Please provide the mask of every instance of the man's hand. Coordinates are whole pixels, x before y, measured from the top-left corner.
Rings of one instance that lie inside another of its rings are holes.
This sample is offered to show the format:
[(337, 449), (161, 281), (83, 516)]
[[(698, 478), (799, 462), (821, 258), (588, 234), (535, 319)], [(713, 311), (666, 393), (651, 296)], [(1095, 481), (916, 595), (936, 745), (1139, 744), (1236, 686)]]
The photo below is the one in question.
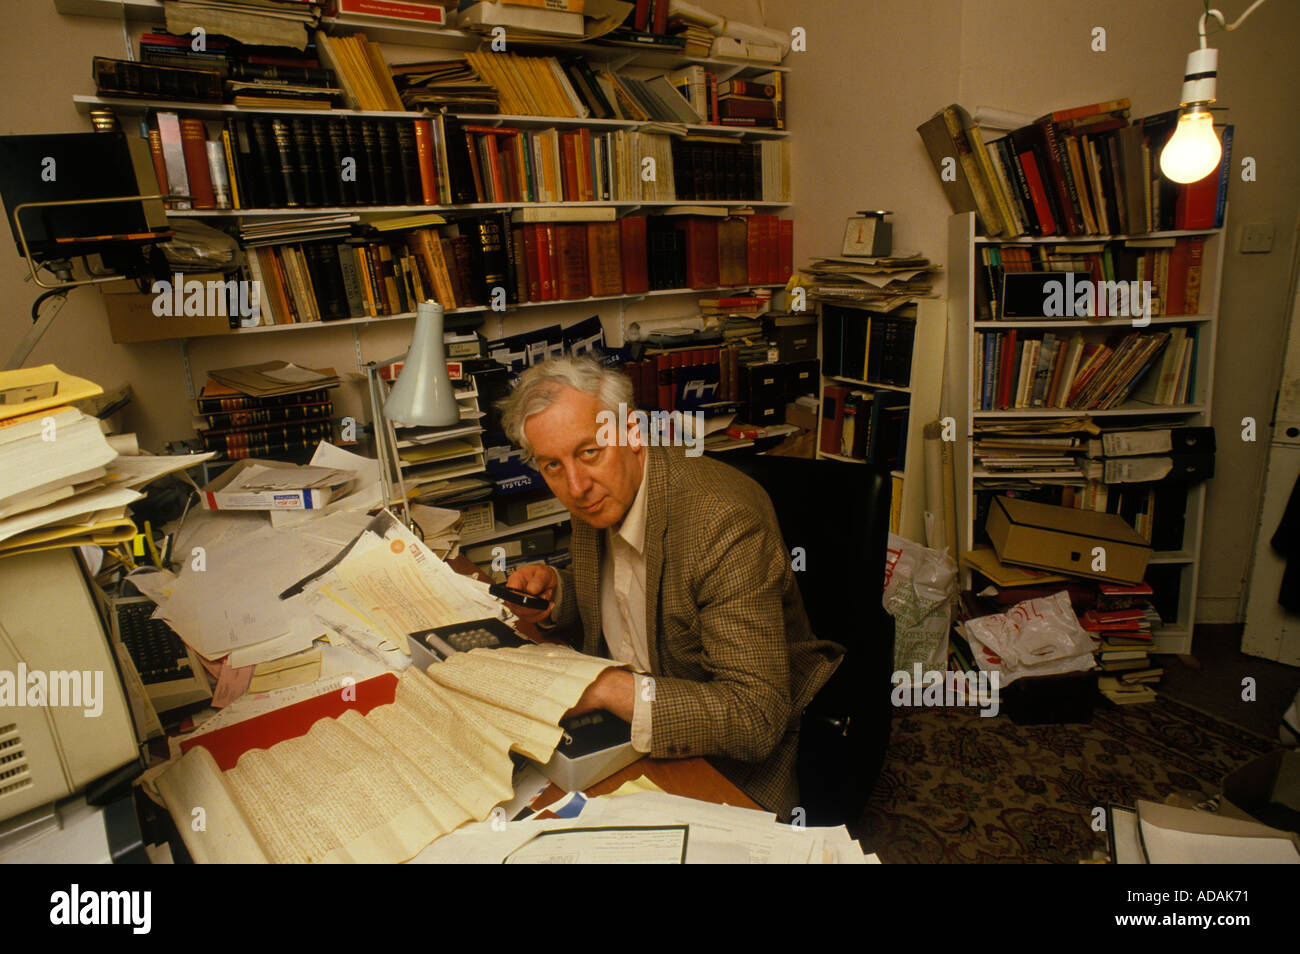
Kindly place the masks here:
[(510, 604), (519, 618), (531, 623), (543, 622), (550, 616), (558, 583), (558, 572), (552, 567), (541, 564), (528, 564), (515, 570), (506, 581), (507, 586), (542, 598), (552, 603), (552, 607), (542, 610), (534, 610)]
[(576, 705), (565, 714), (564, 719), (598, 709), (603, 709), (631, 723), (635, 702), (635, 675), (626, 669), (606, 668), (586, 689)]

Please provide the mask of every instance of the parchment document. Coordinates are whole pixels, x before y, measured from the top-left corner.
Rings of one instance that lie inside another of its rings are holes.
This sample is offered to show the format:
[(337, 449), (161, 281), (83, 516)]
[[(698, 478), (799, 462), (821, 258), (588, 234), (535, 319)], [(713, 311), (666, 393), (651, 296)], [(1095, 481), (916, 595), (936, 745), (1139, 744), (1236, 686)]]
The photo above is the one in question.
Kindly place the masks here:
[(222, 774), (206, 749), (197, 745), (158, 777), (158, 788), (196, 862), (337, 862), (394, 863), (411, 858), (438, 837), (471, 820), (484, 820), (495, 805), (512, 795), (510, 750), (547, 762), (562, 736), (558, 721), (603, 669), (616, 664), (555, 645), (462, 652), (430, 668), (427, 675), (412, 667), (401, 673), (394, 702), (362, 716), (354, 711), (318, 721), (304, 736), (245, 753), (234, 768)]

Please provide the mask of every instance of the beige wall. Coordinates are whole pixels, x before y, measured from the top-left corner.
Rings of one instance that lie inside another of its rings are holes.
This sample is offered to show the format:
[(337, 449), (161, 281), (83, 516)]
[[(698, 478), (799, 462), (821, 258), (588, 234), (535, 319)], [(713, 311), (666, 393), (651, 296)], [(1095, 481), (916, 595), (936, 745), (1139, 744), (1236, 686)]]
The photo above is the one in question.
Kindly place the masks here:
[[(1095, 0), (1087, 5), (1059, 0), (934, 0), (924, 3), (899, 0), (704, 0), (703, 5), (736, 19), (807, 30), (808, 51), (794, 54), (789, 109), (793, 137), (796, 262), (838, 250), (845, 216), (860, 208), (894, 209), (896, 247), (943, 259), (949, 211), (914, 127), (949, 102), (997, 106), (1033, 114), (1127, 94), (1138, 116), (1176, 105), (1184, 56), (1194, 45), (1198, 0)], [(1232, 182), (1229, 248), (1225, 268), (1214, 423), (1219, 435), (1218, 477), (1210, 484), (1200, 618), (1237, 620), (1256, 522), (1265, 443), (1243, 444), (1238, 438), (1243, 415), (1268, 420), (1275, 391), (1300, 188), (1293, 163), (1300, 150), (1300, 128), (1290, 116), (1300, 76), (1293, 45), (1300, 36), (1300, 6), (1275, 0), (1259, 9), (1239, 31), (1213, 38), (1220, 55), (1219, 101), (1237, 127), (1234, 157), (1255, 156), (1259, 182)], [(59, 16), (47, 0), (5, 3), (0, 43), (4, 96), (0, 100), (0, 133), (84, 131), (89, 126), (70, 103), (73, 93), (92, 93), (91, 56), (124, 54), (122, 28), (113, 21)], [(53, 362), (109, 386), (129, 380), (137, 398), (127, 422), (148, 449), (193, 434), (178, 344), (171, 342), (123, 346), (111, 343), (98, 293), (84, 288), (74, 294), (29, 363)], [(233, 340), (195, 339), (188, 348), (195, 381), (201, 384), (207, 369), (277, 357), (356, 371), (353, 331), (324, 328), (243, 336)], [(25, 327), (34, 293), (17, 255), (0, 252), (0, 350), (6, 355)], [(401, 322), (361, 330), (359, 343), (366, 360), (391, 356), (405, 349), (410, 324)], [(692, 311), (689, 298), (599, 309), (613, 338), (626, 320)], [(1272, 254), (1243, 256), (1234, 251), (1242, 222), (1272, 221), (1278, 233)], [(585, 317), (593, 308), (525, 310), (507, 321), (509, 332)], [(339, 395), (339, 411), (367, 418), (356, 390)], [(1090, 51), (1091, 29), (1107, 28), (1107, 53)], [(427, 51), (393, 50), (395, 61), (427, 56)], [(496, 334), (495, 318), (483, 330)]]
[[(1194, 0), (1099, 0), (1086, 4), (1054, 0), (939, 0), (927, 4), (895, 2), (814, 3), (777, 0), (766, 5), (769, 25), (808, 29), (808, 53), (793, 55), (790, 112), (795, 154), (796, 262), (838, 250), (844, 216), (859, 208), (882, 207), (895, 210), (896, 248), (944, 258), (948, 208), (914, 127), (954, 100), (971, 109), (984, 104), (1033, 114), (1128, 95), (1136, 117), (1176, 106), (1185, 56), (1196, 44), (1196, 21), (1202, 5)], [(1219, 445), (1216, 477), (1209, 486), (1198, 617), (1206, 621), (1238, 621), (1254, 540), (1269, 418), (1277, 386), (1300, 192), (1294, 157), (1300, 153), (1300, 127), (1292, 118), (1294, 92), (1300, 88), (1300, 63), (1292, 51), (1300, 33), (1300, 5), (1276, 1), (1263, 6), (1238, 30), (1211, 38), (1220, 55), (1219, 103), (1235, 126), (1234, 166), (1246, 155), (1257, 159), (1258, 182), (1233, 181), (1222, 296), (1214, 416)], [(1277, 228), (1273, 253), (1244, 256), (1236, 251), (1242, 223), (1270, 222)], [(1241, 419), (1256, 417), (1262, 439), (1254, 444), (1241, 442)], [(1091, 51), (1092, 29), (1105, 27), (1107, 52)]]

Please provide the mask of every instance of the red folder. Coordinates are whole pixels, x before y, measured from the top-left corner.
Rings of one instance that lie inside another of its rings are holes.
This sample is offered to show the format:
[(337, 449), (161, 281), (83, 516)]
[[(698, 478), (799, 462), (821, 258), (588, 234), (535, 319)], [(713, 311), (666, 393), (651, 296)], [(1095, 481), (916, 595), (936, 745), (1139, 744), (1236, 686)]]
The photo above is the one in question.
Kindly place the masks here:
[(394, 673), (387, 673), (356, 683), (354, 699), (345, 702), (343, 690), (332, 691), (180, 743), (184, 753), (197, 744), (207, 748), (222, 771), (231, 770), (246, 751), (256, 748), (266, 749), (280, 742), (305, 735), (316, 722), (323, 718), (339, 718), (346, 710), (353, 709), (364, 715), (374, 708), (394, 701), (398, 678)]

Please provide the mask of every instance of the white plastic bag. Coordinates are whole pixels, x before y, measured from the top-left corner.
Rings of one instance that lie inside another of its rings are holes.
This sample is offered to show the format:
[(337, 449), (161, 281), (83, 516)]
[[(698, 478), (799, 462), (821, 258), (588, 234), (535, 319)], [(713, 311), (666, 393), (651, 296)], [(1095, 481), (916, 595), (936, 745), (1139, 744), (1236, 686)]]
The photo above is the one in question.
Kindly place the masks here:
[(1061, 591), (1046, 597), (1023, 601), (1005, 612), (969, 620), (958, 628), (971, 644), (977, 666), (983, 670), (1001, 672), (1001, 685), (1008, 685), (1020, 677), (1088, 670), (1094, 665), (1092, 639), (1079, 623), (1073, 611), (1067, 591)]
[(891, 533), (888, 540), (883, 606), (895, 620), (895, 670), (911, 672), (915, 664), (920, 664), (922, 671), (945, 671), (947, 667), (948, 640), (957, 588), (957, 565), (945, 551), (934, 550)]

